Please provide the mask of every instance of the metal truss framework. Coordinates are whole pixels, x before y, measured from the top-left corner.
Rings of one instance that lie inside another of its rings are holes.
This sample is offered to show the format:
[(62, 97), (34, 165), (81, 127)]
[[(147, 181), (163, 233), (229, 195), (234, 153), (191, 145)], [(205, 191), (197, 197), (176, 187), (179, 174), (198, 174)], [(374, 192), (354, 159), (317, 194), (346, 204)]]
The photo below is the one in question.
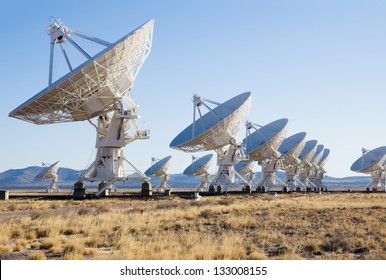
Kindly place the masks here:
[[(138, 73), (151, 50), (153, 27), (154, 21), (150, 21), (104, 50), (93, 58), (88, 56), (86, 62), (75, 69), (71, 71), (65, 76), (51, 85), (51, 68), (50, 70), (49, 87), (10, 113), (10, 116), (38, 124), (47, 124), (88, 120), (99, 115), (113, 110), (115, 103), (127, 96), (133, 85)], [(76, 43), (70, 38), (70, 34), (78, 35), (82, 33), (66, 28), (61, 22), (53, 22), (51, 26), (52, 34), (57, 38), (51, 40), (51, 54), (55, 43), (61, 45), (65, 42)], [(103, 41), (98, 38), (96, 42)]]

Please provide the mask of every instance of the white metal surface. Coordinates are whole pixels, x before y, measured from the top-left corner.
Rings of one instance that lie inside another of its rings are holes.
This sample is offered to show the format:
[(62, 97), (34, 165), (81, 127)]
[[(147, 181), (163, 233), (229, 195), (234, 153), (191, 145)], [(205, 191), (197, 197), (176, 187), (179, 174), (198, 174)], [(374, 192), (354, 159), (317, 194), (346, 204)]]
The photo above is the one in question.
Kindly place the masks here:
[(323, 153), (324, 145), (318, 144), (315, 153), (311, 160), (311, 163), (315, 166), (317, 166), (323, 155)]
[(386, 146), (382, 146), (375, 149), (369, 151), (365, 149), (362, 149), (362, 156), (355, 161), (351, 166), (351, 170), (355, 172), (371, 174), (372, 179), (370, 183), (367, 187), (374, 190), (386, 191), (386, 181), (385, 183), (386, 177)]
[(316, 150), (317, 140), (311, 140), (307, 141), (304, 147), (299, 156), (299, 158), (303, 163), (304, 164), (310, 164), (310, 162), (315, 154)]
[(203, 190), (208, 188), (209, 183), (209, 171), (208, 171), (211, 160), (213, 156), (213, 154), (209, 154), (200, 158), (193, 156), (192, 157), (192, 163), (184, 170), (183, 174), (189, 176), (199, 176), (200, 178), (200, 182), (196, 189), (199, 191), (203, 191)]
[(299, 162), (298, 158), (301, 152), (304, 148), (306, 142), (305, 141), (306, 133), (304, 132), (300, 132), (284, 139), (284, 140), (278, 149), (281, 155), (280, 160), (281, 158), (282, 164), (283, 166), (296, 163), (298, 164)]
[(160, 177), (160, 181), (158, 186), (157, 187), (157, 191), (166, 190), (166, 189), (170, 189), (170, 187), (167, 182), (169, 178), (167, 171), (170, 165), (171, 156), (168, 156), (164, 158), (159, 160), (155, 158), (152, 158), (152, 164), (144, 173), (148, 176), (156, 176)]
[(330, 149), (327, 149), (327, 148), (323, 150), (323, 154), (322, 157), (319, 162), (318, 165), (323, 168), (325, 165), (328, 159), (330, 153)]
[(35, 179), (51, 179), (50, 185), (51, 186), (47, 187), (47, 192), (56, 191), (60, 191), (57, 185), (58, 180), (58, 176), (57, 173), (60, 166), (60, 161), (55, 162), (55, 163), (48, 166), (47, 165), (43, 163), (43, 167), (46, 167), (37, 175), (36, 175)]
[(386, 146), (382, 146), (365, 153), (352, 164), (351, 169), (353, 171), (363, 173), (370, 173), (379, 169), (383, 167), (386, 157)]
[[(217, 173), (211, 180), (211, 186), (219, 186), (224, 187), (223, 191), (227, 191), (227, 188), (235, 183), (236, 176), (245, 181), (234, 169), (234, 165), (241, 161), (249, 159), (244, 153), (243, 147), (235, 139), (241, 125), (245, 120), (249, 112), (251, 101), (251, 92), (246, 92), (236, 96), (221, 104), (207, 99), (204, 99), (196, 95), (193, 96), (193, 123), (176, 136), (169, 147), (187, 152), (192, 152), (214, 150), (217, 154), (217, 161), (218, 169)], [(200, 107), (203, 106), (209, 111), (206, 114), (202, 115)], [(214, 109), (210, 108), (209, 103), (217, 105)], [(196, 121), (196, 110), (200, 116)]]
[(11, 112), (9, 116), (37, 124), (46, 124), (87, 120), (102, 114), (112, 111), (117, 99), (122, 99), (128, 94), (142, 65), (150, 53), (152, 42), (152, 37), (154, 21), (151, 20), (105, 49), (94, 57), (89, 59), (84, 63), (33, 97)]
[[(236, 135), (239, 130), (241, 125), (245, 120), (249, 112), (251, 101), (251, 92), (245, 92), (221, 104), (204, 99), (195, 96), (194, 105), (194, 114), (193, 123), (185, 129), (178, 135), (174, 139), (170, 144), (170, 148), (178, 149), (187, 152), (193, 152), (213, 150), (220, 148), (226, 145), (230, 144), (231, 139), (235, 138)], [(201, 116), (201, 111), (199, 111), (200, 117), (199, 119), (195, 120), (195, 113), (203, 104), (209, 111), (205, 115)], [(205, 103), (219, 104), (213, 110)]]
[(159, 160), (155, 158), (152, 158), (152, 165), (143, 173), (148, 176), (160, 176), (166, 173), (170, 165), (171, 156), (168, 156), (164, 158)]
[(192, 161), (192, 162), (183, 172), (184, 175), (191, 176), (199, 176), (204, 174), (208, 174), (209, 165), (210, 165), (213, 154), (209, 154), (199, 158), (193, 156)]
[[(287, 130), (288, 119), (279, 119), (257, 129), (254, 125), (248, 122), (246, 125), (247, 127), (247, 137), (243, 141), (243, 146), (244, 144), (246, 154), (250, 157), (251, 160), (258, 161), (266, 159), (272, 157), (279, 157), (278, 149), (285, 137)], [(250, 133), (250, 129), (254, 128), (256, 130), (252, 133)]]

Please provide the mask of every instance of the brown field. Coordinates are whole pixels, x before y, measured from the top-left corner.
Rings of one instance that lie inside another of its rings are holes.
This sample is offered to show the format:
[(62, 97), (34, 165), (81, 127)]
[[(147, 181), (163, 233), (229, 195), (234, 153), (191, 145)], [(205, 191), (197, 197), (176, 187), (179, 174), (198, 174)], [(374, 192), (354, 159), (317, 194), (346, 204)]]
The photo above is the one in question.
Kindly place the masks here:
[(342, 259), (386, 259), (386, 193), (312, 193), (305, 195), (297, 193), (273, 195), (266, 194), (248, 194), (213, 196), (202, 197), (199, 201), (186, 199), (173, 195), (169, 197), (156, 196), (150, 199), (130, 198), (106, 198), (80, 201), (51, 199), (47, 200), (36, 198), (17, 198), (0, 202), (0, 259), (29, 259), (33, 260), (52, 259), (119, 259), (123, 260), (140, 259), (229, 259), (233, 260), (246, 259), (284, 259), (288, 260), (305, 259), (329, 260)]

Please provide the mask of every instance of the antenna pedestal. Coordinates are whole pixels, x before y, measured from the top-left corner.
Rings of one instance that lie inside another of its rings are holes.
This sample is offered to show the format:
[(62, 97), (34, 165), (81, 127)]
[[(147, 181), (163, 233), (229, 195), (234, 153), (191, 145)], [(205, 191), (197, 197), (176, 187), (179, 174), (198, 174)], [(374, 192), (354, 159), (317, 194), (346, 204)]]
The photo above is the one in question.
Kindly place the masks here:
[(107, 194), (110, 192), (104, 192), (107, 190), (111, 190), (115, 181), (140, 180), (145, 180), (148, 178), (125, 158), (123, 148), (134, 139), (145, 139), (142, 135), (137, 132), (131, 135), (127, 132), (133, 125), (133, 121), (136, 119), (136, 115), (131, 113), (135, 110), (123, 110), (120, 101), (117, 105), (112, 118), (107, 115), (101, 115), (98, 119), (98, 126), (90, 122), (96, 128), (97, 134), (96, 144), (97, 152), (96, 159), (87, 169), (83, 175), (84, 180), (91, 181), (102, 181), (102, 182), (96, 196), (100, 195), (103, 193)]
[(49, 188), (48, 186), (46, 190), (47, 194), (49, 192), (60, 192), (60, 190), (57, 185), (58, 179), (57, 175), (51, 182)]
[(260, 187), (264, 187), (268, 191), (273, 187), (276, 185), (276, 176), (275, 174), (277, 170), (277, 166), (278, 160), (276, 159), (266, 159), (262, 161), (263, 180), (260, 184)]
[(381, 170), (377, 170), (379, 171), (372, 172), (371, 175), (371, 181), (369, 185), (367, 187), (371, 189), (369, 190), (376, 191), (381, 191), (385, 192), (386, 190), (385, 183), (385, 171)]
[(166, 174), (164, 174), (160, 176), (160, 182), (158, 186), (157, 187), (157, 192), (161, 192), (162, 191), (166, 192), (166, 190), (168, 190), (170, 194), (171, 190), (171, 188), (169, 184), (168, 185), (167, 181), (169, 178), (170, 177)]
[(251, 187), (253, 186), (253, 178), (254, 174), (252, 170), (251, 169), (248, 173), (244, 174), (243, 175), (243, 179), (244, 177), (245, 181), (247, 181), (248, 186)]
[(205, 174), (200, 175), (200, 182), (198, 186), (197, 185), (197, 190), (198, 192), (203, 191), (207, 189), (208, 189), (209, 181), (208, 183), (208, 178), (209, 174), (205, 173)]
[(310, 180), (310, 170), (309, 168), (305, 168), (300, 174), (299, 176), (300, 182), (302, 186), (302, 191), (309, 191), (312, 187), (316, 188), (315, 184)]
[(241, 145), (236, 144), (234, 140), (232, 140), (227, 151), (223, 149), (216, 149), (217, 157), (218, 171), (216, 176), (212, 180), (210, 184), (224, 187), (221, 192), (226, 192), (228, 187), (235, 184), (235, 177), (238, 176), (244, 183), (248, 183), (242, 176), (235, 171), (234, 165), (241, 161), (245, 161), (248, 160), (248, 156), (245, 155), (241, 146)]
[(315, 183), (318, 188), (322, 188), (323, 186), (322, 179), (324, 178), (324, 174), (327, 172), (324, 170), (321, 170), (317, 171), (317, 172), (315, 176)]

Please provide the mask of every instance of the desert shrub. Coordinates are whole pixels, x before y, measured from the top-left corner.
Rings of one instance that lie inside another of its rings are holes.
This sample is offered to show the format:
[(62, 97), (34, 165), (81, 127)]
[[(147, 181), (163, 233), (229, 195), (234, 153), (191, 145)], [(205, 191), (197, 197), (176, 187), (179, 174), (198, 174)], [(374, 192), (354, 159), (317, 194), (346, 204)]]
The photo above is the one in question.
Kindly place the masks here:
[(320, 247), (320, 244), (315, 241), (309, 241), (305, 243), (302, 248), (303, 251), (310, 254), (313, 254), (319, 251)]
[(6, 253), (10, 253), (12, 251), (12, 247), (10, 246), (2, 246), (4, 245), (0, 246), (0, 253), (4, 254)]
[(40, 239), (40, 238), (44, 238), (49, 236), (50, 232), (50, 230), (48, 229), (37, 229), (36, 232), (36, 237)]
[(14, 251), (19, 252), (23, 251), (26, 247), (27, 245), (27, 241), (24, 239), (18, 239), (16, 242), (14, 249)]
[(18, 238), (23, 237), (25, 232), (24, 231), (22, 228), (14, 228), (11, 232), (11, 238)]
[(45, 260), (47, 259), (44, 253), (45, 252), (39, 251), (35, 252), (33, 252), (29, 254), (28, 259), (31, 260)]
[(326, 252), (334, 252), (338, 253), (351, 251), (350, 250), (350, 248), (348, 240), (344, 237), (337, 236), (339, 237), (334, 237), (326, 238), (322, 244), (321, 247), (322, 250)]
[(36, 232), (34, 230), (30, 230), (25, 234), (25, 238), (29, 240), (35, 239), (36, 237)]
[(41, 242), (40, 249), (45, 249), (47, 250), (53, 247), (56, 243), (53, 239), (43, 239), (39, 241)]
[(93, 212), (92, 209), (84, 207), (83, 207), (81, 208), (77, 211), (78, 216), (79, 215), (82, 216), (91, 214)]
[(102, 205), (97, 208), (97, 212), (100, 214), (103, 213), (107, 213), (111, 211), (109, 207), (104, 205)]
[(60, 233), (67, 236), (75, 234), (75, 230), (71, 228), (67, 228), (63, 230), (60, 230)]
[(210, 217), (214, 214), (212, 210), (208, 209), (204, 209), (206, 210), (202, 210), (199, 214), (199, 217), (201, 217), (205, 219), (211, 218)]
[(78, 256), (82, 255), (82, 257), (86, 252), (86, 251), (83, 245), (75, 242), (74, 243), (68, 244), (63, 247), (62, 254), (63, 259), (83, 259), (83, 257), (82, 258), (78, 258)]
[(32, 248), (30, 249), (35, 249), (36, 250), (40, 249), (41, 243), (37, 241), (36, 241), (32, 243), (31, 243), (30, 247)]
[(18, 210), (17, 209), (17, 208), (15, 204), (14, 203), (10, 203), (9, 205), (8, 203), (7, 210), (11, 212)]
[(78, 253), (74, 252), (70, 252), (65, 254), (64, 254), (62, 258), (64, 260), (83, 260), (85, 259), (83, 254)]
[(246, 258), (249, 260), (264, 260), (268, 259), (268, 258), (264, 252), (253, 252)]

